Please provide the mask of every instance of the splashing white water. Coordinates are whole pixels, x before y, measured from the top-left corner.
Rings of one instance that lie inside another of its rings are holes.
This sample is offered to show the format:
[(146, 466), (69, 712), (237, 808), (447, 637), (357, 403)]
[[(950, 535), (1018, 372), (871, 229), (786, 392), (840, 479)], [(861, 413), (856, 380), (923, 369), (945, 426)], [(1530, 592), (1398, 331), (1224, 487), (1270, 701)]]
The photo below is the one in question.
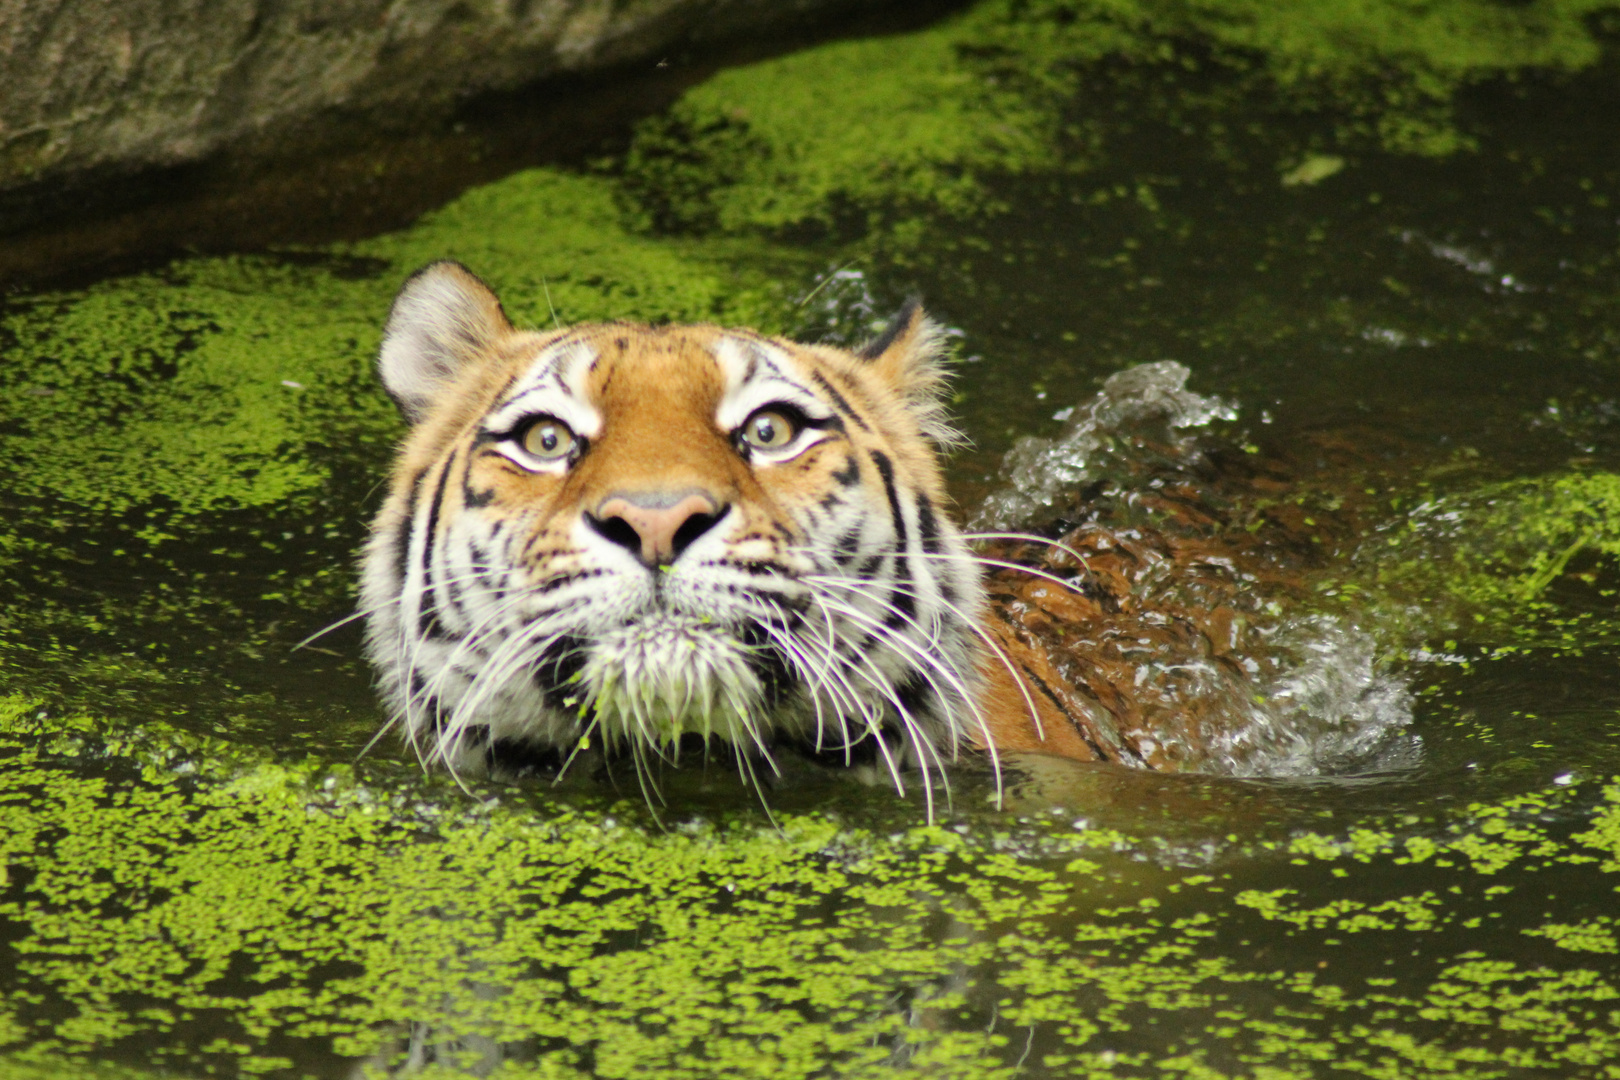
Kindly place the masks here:
[[(1181, 771), (1257, 777), (1298, 777), (1399, 770), (1417, 765), (1421, 743), (1405, 730), (1412, 720), (1412, 694), (1381, 659), (1378, 636), (1348, 614), (1301, 610), (1302, 601), (1283, 590), (1270, 597), (1259, 579), (1239, 573), (1230, 599), (1249, 628), (1242, 656), (1213, 641), (1150, 652), (1135, 661), (1131, 693), (1141, 725), (1118, 733), (1146, 757), (1158, 756)], [(1066, 431), (1056, 439), (1023, 438), (1003, 460), (1002, 484), (973, 517), (977, 529), (1040, 531), (1056, 518), (1087, 519), (1095, 514), (1078, 493), (1106, 478), (1123, 492), (1160, 486), (1168, 474), (1189, 479), (1201, 490), (1209, 487), (1191, 468), (1202, 456), (1196, 436), (1213, 421), (1238, 418), (1232, 404), (1185, 389), (1190, 372), (1180, 363), (1168, 361), (1134, 367), (1110, 377), (1095, 399), (1074, 408)], [(1151, 620), (1192, 597), (1169, 559), (1134, 580), (1127, 605)]]
[(1094, 399), (1074, 409), (1064, 433), (1055, 439), (1021, 438), (1003, 461), (1003, 487), (987, 499), (970, 522), (974, 529), (1018, 529), (1049, 513), (1058, 499), (1081, 490), (1106, 474), (1111, 461), (1119, 458), (1126, 435), (1149, 437), (1173, 454), (1189, 449), (1182, 430), (1203, 427), (1215, 419), (1234, 420), (1238, 414), (1230, 403), (1184, 389), (1191, 371), (1175, 361), (1163, 361), (1130, 368), (1110, 376)]
[(1217, 771), (1246, 776), (1305, 776), (1398, 770), (1416, 765), (1421, 751), (1417, 738), (1403, 731), (1412, 720), (1412, 695), (1403, 682), (1381, 667), (1374, 637), (1339, 616), (1311, 615), (1286, 622), (1278, 628), (1276, 646), (1289, 660), (1264, 685), (1245, 722), (1212, 748)]

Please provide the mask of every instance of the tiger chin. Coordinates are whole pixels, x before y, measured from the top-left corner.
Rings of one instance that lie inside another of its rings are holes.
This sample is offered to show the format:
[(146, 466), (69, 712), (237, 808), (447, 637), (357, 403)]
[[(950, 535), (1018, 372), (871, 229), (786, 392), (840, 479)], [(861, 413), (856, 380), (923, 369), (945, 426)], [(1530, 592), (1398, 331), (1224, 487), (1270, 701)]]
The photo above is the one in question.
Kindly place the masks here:
[(878, 339), (855, 352), (707, 325), (586, 324), (544, 333), (514, 328), (493, 292), (461, 264), (438, 261), (408, 279), (390, 310), (378, 363), (383, 383), (411, 425), (363, 561), (368, 654), (397, 722), (424, 762), (474, 774), (535, 754), (564, 759), (592, 745), (645, 762), (677, 753), (683, 742), (727, 743), (745, 763), (786, 744), (845, 757), (875, 749), (899, 784), (902, 764), (933, 771), (963, 751), (1029, 743), (1040, 721), (1023, 706), (1030, 698), (991, 656), (980, 575), (946, 506), (938, 449), (958, 441), (942, 410), (941, 332), (911, 303)]

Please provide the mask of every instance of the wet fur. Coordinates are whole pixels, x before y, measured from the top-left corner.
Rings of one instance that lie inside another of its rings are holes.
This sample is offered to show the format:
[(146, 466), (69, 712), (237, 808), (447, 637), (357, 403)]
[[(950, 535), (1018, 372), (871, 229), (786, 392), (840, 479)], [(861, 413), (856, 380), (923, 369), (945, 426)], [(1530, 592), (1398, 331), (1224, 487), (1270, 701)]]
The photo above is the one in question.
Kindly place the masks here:
[[(406, 282), (390, 316), (379, 363), (383, 380), (411, 424), (365, 556), (363, 594), (368, 652), (397, 723), (424, 760), (462, 772), (483, 770), (507, 750), (572, 752), (593, 740), (644, 759), (676, 749), (683, 735), (734, 743), (748, 759), (787, 741), (825, 753), (875, 744), (899, 782), (902, 759), (934, 769), (966, 745), (995, 746), (987, 705), (1029, 718), (1024, 692), (1008, 686), (980, 628), (985, 604), (978, 569), (948, 514), (936, 446), (956, 439), (943, 417), (939, 331), (911, 304), (882, 338), (860, 354), (711, 326), (584, 325), (548, 333), (513, 329), (489, 288), (457, 263), (436, 263)], [(588, 523), (586, 512), (623, 492), (706, 492), (725, 512), (667, 566), (650, 567)], [(750, 414), (779, 402), (798, 410), (815, 426), (810, 444), (786, 460), (766, 460), (738, 442), (736, 431)], [(558, 416), (586, 440), (584, 451), (562, 468), (533, 468), (514, 441), (527, 417)]]

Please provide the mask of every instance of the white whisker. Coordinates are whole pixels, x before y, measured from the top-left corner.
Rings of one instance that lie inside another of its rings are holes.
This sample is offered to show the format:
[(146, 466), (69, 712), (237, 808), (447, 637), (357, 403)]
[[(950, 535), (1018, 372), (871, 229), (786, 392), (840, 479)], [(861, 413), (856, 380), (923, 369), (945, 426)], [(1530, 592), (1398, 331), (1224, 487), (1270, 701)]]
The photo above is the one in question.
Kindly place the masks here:
[[(865, 624), (888, 641), (906, 648), (945, 678), (967, 706), (981, 733), (996, 776), (998, 806), (1002, 796), (1002, 783), (999, 754), (987, 720), (977, 702), (977, 697), (956, 672), (931, 652), (895, 633), (876, 619), (823, 595), (818, 600), (829, 607), (836, 605), (843, 614)], [(959, 730), (949, 697), (925, 668), (912, 668), (932, 685), (941, 706), (947, 711), (946, 722), (954, 736)], [(816, 577), (804, 579), (815, 585), (843, 587), (852, 591), (862, 591), (861, 585), (848, 579), (827, 579)], [(880, 604), (915, 626), (915, 621), (879, 597)]]
[(1008, 569), (1024, 573), (1049, 581), (1065, 590), (1086, 598), (1085, 592), (1074, 584), (1048, 572), (1009, 561), (991, 559), (974, 554), (960, 556), (944, 553), (909, 552), (914, 557), (954, 561), (967, 561), (982, 566)]
[(1056, 549), (1069, 555), (1083, 568), (1089, 570), (1089, 565), (1085, 556), (1075, 549), (1061, 542), (1034, 534), (1011, 532), (978, 532), (959, 534), (961, 539), (971, 541), (1006, 540), (1035, 544)]

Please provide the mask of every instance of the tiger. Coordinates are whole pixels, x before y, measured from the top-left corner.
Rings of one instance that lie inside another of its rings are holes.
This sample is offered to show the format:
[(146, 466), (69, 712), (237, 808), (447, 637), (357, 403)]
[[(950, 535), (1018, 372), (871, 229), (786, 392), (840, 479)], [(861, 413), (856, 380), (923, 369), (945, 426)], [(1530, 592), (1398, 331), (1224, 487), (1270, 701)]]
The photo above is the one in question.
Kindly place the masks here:
[(874, 339), (854, 350), (710, 324), (588, 323), (544, 331), (514, 327), (493, 290), (462, 264), (440, 260), (414, 273), (401, 288), (386, 319), (376, 368), (409, 428), (363, 557), (361, 603), (366, 619), (365, 647), (387, 706), (423, 762), (468, 776), (537, 757), (567, 760), (590, 748), (647, 762), (679, 754), (682, 745), (722, 746), (747, 763), (789, 746), (848, 762), (865, 748), (902, 784), (907, 771), (939, 772), (966, 753), (992, 758), (1021, 751), (1094, 759), (1052, 697), (1039, 694), (1007, 655), (1011, 638), (991, 621), (980, 566), (950, 512), (941, 455), (962, 441), (945, 414), (944, 334), (913, 300)]

